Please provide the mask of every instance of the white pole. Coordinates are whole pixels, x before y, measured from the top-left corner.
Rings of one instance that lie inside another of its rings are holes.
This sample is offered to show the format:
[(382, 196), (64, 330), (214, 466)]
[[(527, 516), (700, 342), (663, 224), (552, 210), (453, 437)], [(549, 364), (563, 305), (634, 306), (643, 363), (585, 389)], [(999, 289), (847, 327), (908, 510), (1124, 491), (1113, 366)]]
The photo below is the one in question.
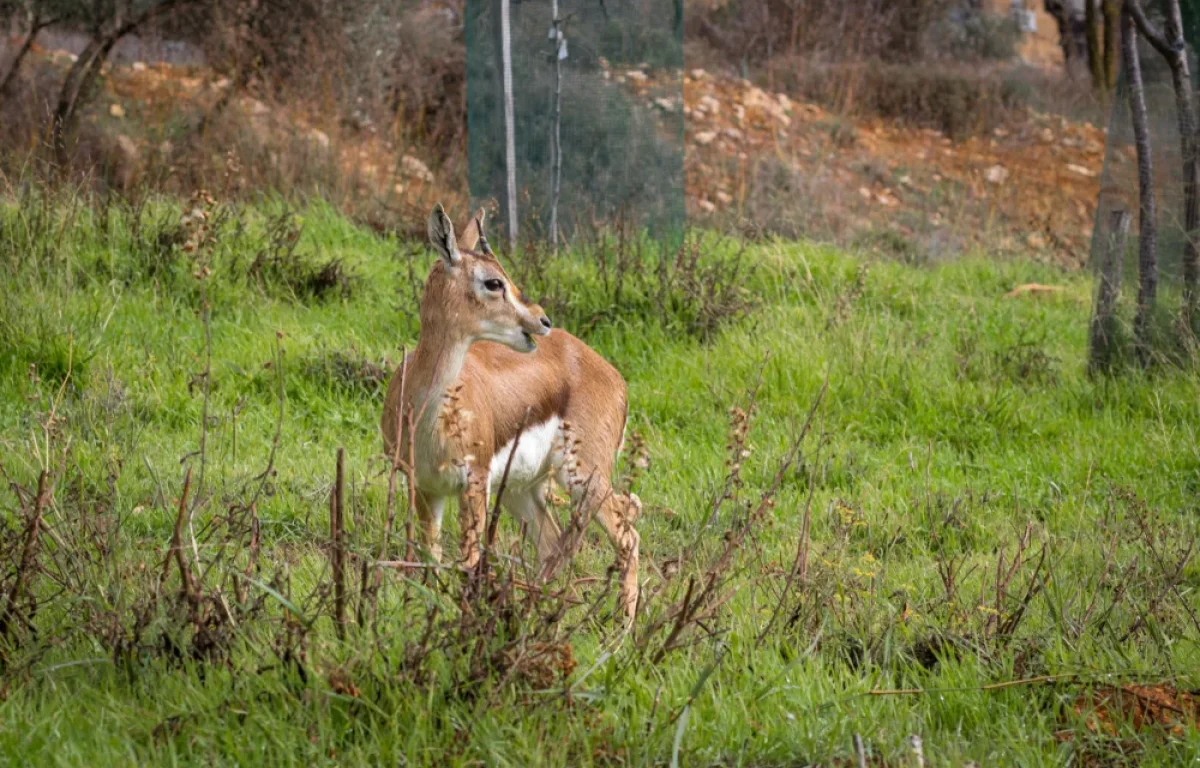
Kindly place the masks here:
[(558, 245), (558, 206), (561, 182), (562, 162), (561, 133), (562, 87), (562, 62), (566, 54), (564, 37), (561, 28), (558, 5), (558, 0), (552, 0), (552, 25), (551, 34), (554, 50), (553, 54), (555, 70), (555, 104), (552, 151), (552, 177), (550, 235), (553, 249), (557, 253)]
[(501, 0), (501, 25), (505, 131), (506, 147), (507, 201), (510, 252), (515, 250), (518, 232), (518, 225), (516, 191), (515, 127), (514, 118), (510, 9), (510, 0)]

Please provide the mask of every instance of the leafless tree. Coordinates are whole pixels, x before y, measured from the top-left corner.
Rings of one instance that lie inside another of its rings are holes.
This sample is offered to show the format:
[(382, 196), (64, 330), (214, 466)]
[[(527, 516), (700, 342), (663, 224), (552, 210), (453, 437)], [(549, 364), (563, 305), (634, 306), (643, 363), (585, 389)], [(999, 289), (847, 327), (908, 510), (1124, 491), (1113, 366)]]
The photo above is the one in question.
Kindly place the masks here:
[(1086, 31), (1087, 27), (1086, 18), (1081, 18), (1075, 13), (1071, 3), (1064, 0), (1044, 0), (1044, 7), (1047, 13), (1054, 18), (1058, 27), (1060, 44), (1069, 73), (1082, 60), (1087, 56), (1087, 50)]
[(14, 18), (18, 16), (24, 17), (24, 30), (22, 42), (0, 80), (0, 100), (4, 99), (19, 72), (22, 62), (32, 48), (36, 38), (43, 29), (57, 22), (59, 17), (51, 10), (44, 8), (42, 3), (29, 0), (4, 0), (0, 5), (0, 27), (8, 28)]
[(199, 0), (117, 0), (90, 2), (86, 0), (44, 0), (39, 4), (50, 13), (58, 13), (62, 19), (86, 27), (91, 36), (86, 46), (72, 64), (61, 86), (51, 120), (51, 138), (56, 157), (61, 165), (66, 161), (67, 139), (76, 123), (80, 106), (86, 101), (111, 51), (122, 38), (187, 6), (196, 4)]
[(1103, 94), (1115, 88), (1119, 60), (1120, 14), (1121, 4), (1120, 0), (1085, 0), (1084, 4), (1088, 63), (1094, 87)]
[(1122, 16), (1122, 47), (1127, 79), (1138, 166), (1139, 204), (1139, 285), (1135, 323), (1135, 344), (1139, 360), (1144, 365), (1148, 364), (1150, 355), (1150, 319), (1157, 297), (1156, 210), (1151, 149), (1143, 80), (1137, 45), (1137, 32), (1133, 9), (1136, 3), (1126, 2)]
[(1186, 231), (1183, 260), (1183, 313), (1186, 327), (1194, 330), (1196, 326), (1198, 295), (1200, 291), (1200, 251), (1197, 246), (1197, 238), (1200, 234), (1200, 186), (1198, 175), (1197, 149), (1200, 144), (1200, 122), (1197, 118), (1186, 44), (1183, 34), (1182, 19), (1178, 0), (1164, 0), (1165, 21), (1163, 30), (1157, 29), (1147, 17), (1139, 0), (1126, 0), (1126, 7), (1139, 32), (1164, 59), (1170, 70), (1174, 92), (1183, 163), (1184, 221)]
[(1102, 9), (1104, 24), (1103, 46), (1105, 85), (1109, 91), (1115, 89), (1119, 69), (1120, 55), (1120, 18), (1122, 4), (1121, 0), (1103, 0)]
[(1088, 61), (1089, 69), (1094, 87), (1100, 89), (1104, 88), (1104, 65), (1102, 45), (1102, 29), (1100, 13), (1095, 0), (1085, 0), (1085, 21)]

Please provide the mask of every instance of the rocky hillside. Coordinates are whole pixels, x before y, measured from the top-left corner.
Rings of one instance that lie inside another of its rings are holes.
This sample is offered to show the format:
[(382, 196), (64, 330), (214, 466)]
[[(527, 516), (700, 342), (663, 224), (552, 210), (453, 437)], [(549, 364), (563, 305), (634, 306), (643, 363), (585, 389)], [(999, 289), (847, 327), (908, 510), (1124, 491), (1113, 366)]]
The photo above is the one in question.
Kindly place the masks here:
[[(887, 119), (843, 116), (783, 92), (770, 92), (744, 80), (695, 68), (682, 74), (611, 70), (605, 76), (668, 110), (684, 109), (686, 117), (687, 206), (694, 219), (760, 233), (802, 234), (886, 250), (913, 260), (946, 257), (971, 249), (1033, 252), (1066, 265), (1082, 265), (1088, 246), (1104, 154), (1105, 132), (1099, 127), (1023, 109), (986, 134), (953, 141), (940, 132)], [(244, 94), (230, 94), (230, 80), (202, 67), (134, 62), (109, 66), (86, 124), (112, 146), (107, 172), (116, 185), (132, 186), (147, 178), (179, 173), (188, 161), (188, 130), (179, 126), (215, 113), (231, 138), (226, 148), (244, 166), (252, 161), (285, 176), (290, 166), (322, 167), (340, 179), (340, 193), (371, 199), (381, 221), (419, 220), (434, 198), (465, 207), (467, 194), (463, 148), (440, 166), (426, 150), (405, 144), (393, 130), (329, 118), (319, 102), (271, 104)], [(683, 104), (650, 95), (663, 78), (683, 79)], [(39, 66), (65, 69), (72, 53), (38, 50)], [(221, 157), (204, 161), (219, 167)]]

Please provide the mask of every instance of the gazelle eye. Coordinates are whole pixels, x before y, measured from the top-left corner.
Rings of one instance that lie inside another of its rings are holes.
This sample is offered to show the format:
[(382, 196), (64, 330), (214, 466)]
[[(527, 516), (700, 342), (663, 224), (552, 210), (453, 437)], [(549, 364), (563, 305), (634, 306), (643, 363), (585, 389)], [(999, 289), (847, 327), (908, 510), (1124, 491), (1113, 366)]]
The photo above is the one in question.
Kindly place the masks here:
[(504, 284), (502, 280), (493, 278), (484, 281), (484, 286), (488, 291), (495, 292), (499, 292), (503, 290)]

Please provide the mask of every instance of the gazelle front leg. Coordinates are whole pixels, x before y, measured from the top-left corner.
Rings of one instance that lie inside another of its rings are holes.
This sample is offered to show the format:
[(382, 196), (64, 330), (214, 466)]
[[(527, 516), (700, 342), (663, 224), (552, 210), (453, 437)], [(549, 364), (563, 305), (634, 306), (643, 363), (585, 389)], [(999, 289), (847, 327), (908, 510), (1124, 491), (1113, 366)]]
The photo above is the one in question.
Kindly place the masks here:
[(442, 497), (428, 497), (419, 490), (415, 493), (417, 513), (421, 529), (420, 533), (422, 545), (429, 551), (430, 555), (435, 562), (441, 562), (442, 552), (440, 535), (446, 500)]
[(459, 497), (460, 529), (461, 548), (460, 553), (461, 564), (469, 569), (475, 567), (480, 559), (481, 545), (486, 534), (487, 510), (487, 477), (481, 473), (472, 471), (468, 475), (467, 490)]

